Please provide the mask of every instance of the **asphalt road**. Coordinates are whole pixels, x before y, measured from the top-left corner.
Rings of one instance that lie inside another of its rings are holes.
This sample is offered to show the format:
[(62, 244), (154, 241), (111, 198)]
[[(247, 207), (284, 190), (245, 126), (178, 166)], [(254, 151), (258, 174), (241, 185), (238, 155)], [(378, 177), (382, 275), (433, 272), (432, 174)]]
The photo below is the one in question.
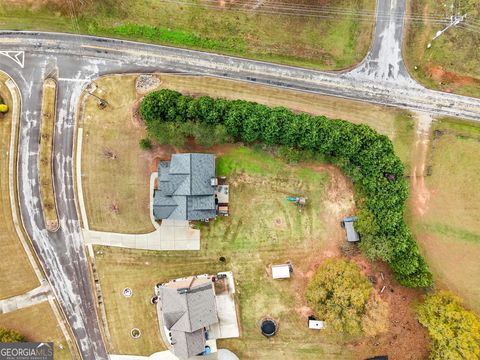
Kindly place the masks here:
[[(328, 73), (188, 50), (109, 39), (56, 33), (22, 32), (0, 31), (0, 51), (25, 51), (23, 68), (9, 57), (0, 55), (0, 67), (16, 81), (22, 95), (21, 127), (18, 164), (18, 185), (23, 222), (44, 269), (72, 329), (83, 359), (106, 359), (107, 355), (101, 336), (95, 311), (85, 252), (82, 242), (74, 198), (72, 152), (75, 110), (79, 96), (84, 86), (100, 75), (111, 73), (166, 71), (202, 74), (266, 84), (336, 96), (444, 115), (454, 115), (480, 121), (480, 100), (426, 89), (415, 83), (406, 71), (401, 54), (401, 49), (405, 0), (378, 0), (377, 12), (391, 13), (390, 19), (383, 16), (377, 21), (374, 39), (368, 57), (356, 68), (346, 73)], [(57, 77), (59, 86), (55, 144), (55, 157), (54, 172), (57, 202), (60, 219), (60, 229), (55, 233), (46, 232), (39, 200), (38, 172), (39, 124), (41, 86), (44, 78), (51, 73)]]

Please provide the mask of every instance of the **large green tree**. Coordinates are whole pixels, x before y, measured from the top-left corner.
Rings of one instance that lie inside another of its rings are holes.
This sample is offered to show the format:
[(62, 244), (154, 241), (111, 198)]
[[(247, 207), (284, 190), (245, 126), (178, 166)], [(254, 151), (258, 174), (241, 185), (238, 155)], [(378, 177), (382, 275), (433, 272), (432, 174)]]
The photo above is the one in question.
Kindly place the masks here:
[(306, 293), (306, 297), (309, 304), (314, 310), (318, 318), (325, 321), (327, 327), (339, 332), (344, 332), (350, 334), (359, 334), (362, 330), (362, 321), (367, 312), (367, 305), (373, 289), (366, 277), (361, 274), (359, 268), (355, 263), (344, 260), (330, 259), (323, 262), (309, 284)]
[(18, 332), (14, 330), (1, 327), (0, 328), (0, 342), (20, 342), (25, 340), (24, 336), (22, 335)]
[(444, 291), (427, 296), (424, 301), (417, 308), (418, 319), (421, 324), (426, 327), (431, 339), (431, 348), (430, 359), (435, 360), (451, 360), (480, 359), (480, 318), (472, 312), (467, 310), (463, 307), (460, 299), (448, 292)]

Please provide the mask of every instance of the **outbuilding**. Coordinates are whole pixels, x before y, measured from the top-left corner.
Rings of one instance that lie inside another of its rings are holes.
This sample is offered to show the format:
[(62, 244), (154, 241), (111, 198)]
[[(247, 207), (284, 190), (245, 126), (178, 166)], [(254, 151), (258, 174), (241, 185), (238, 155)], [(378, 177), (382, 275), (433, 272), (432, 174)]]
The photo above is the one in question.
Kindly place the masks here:
[(283, 279), (290, 278), (291, 269), (290, 271), (291, 266), (288, 264), (283, 264), (279, 265), (272, 265), (271, 268), (272, 275), (273, 279)]
[(344, 227), (346, 231), (347, 239), (348, 242), (356, 242), (360, 241), (360, 237), (358, 233), (355, 229), (354, 227), (354, 223), (358, 217), (354, 216), (352, 217), (344, 218), (341, 223), (342, 227)]
[(313, 320), (309, 319), (308, 321), (308, 325), (309, 329), (315, 329), (317, 330), (324, 329), (324, 321), (318, 320)]

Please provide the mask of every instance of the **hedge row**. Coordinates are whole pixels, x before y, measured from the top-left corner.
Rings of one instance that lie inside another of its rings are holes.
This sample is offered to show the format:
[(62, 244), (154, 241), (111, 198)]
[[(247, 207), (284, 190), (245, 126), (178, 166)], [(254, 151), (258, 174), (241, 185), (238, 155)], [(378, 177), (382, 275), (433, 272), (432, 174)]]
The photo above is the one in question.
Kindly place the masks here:
[(268, 145), (279, 145), (301, 150), (319, 152), (331, 158), (354, 182), (357, 190), (358, 219), (356, 226), (362, 237), (361, 248), (370, 258), (383, 260), (389, 264), (400, 284), (410, 287), (423, 287), (431, 285), (432, 278), (425, 261), (420, 254), (416, 243), (404, 220), (404, 212), (409, 188), (403, 177), (404, 166), (395, 154), (391, 141), (385, 136), (378, 133), (366, 125), (357, 125), (346, 121), (329, 119), (324, 116), (314, 116), (303, 113), (295, 113), (283, 107), (272, 108), (252, 102), (237, 100), (214, 99), (206, 96), (195, 98), (170, 90), (165, 89), (148, 94), (141, 103), (140, 112), (146, 123), (149, 134), (157, 138), (156, 130), (162, 122), (173, 123), (196, 122), (210, 126), (224, 125), (231, 139), (247, 143), (262, 142)]

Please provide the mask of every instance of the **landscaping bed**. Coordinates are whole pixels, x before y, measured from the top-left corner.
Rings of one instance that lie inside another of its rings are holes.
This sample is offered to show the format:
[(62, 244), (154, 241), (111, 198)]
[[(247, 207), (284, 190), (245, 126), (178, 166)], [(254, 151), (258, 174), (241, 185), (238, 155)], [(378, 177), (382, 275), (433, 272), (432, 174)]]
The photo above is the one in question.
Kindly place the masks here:
[(53, 179), (53, 162), (54, 140), (56, 113), (56, 99), (57, 85), (55, 80), (49, 78), (45, 80), (43, 87), (42, 102), (39, 159), (39, 172), (40, 194), (43, 216), (47, 230), (52, 231), (57, 231), (59, 224), (55, 195), (55, 191)]

